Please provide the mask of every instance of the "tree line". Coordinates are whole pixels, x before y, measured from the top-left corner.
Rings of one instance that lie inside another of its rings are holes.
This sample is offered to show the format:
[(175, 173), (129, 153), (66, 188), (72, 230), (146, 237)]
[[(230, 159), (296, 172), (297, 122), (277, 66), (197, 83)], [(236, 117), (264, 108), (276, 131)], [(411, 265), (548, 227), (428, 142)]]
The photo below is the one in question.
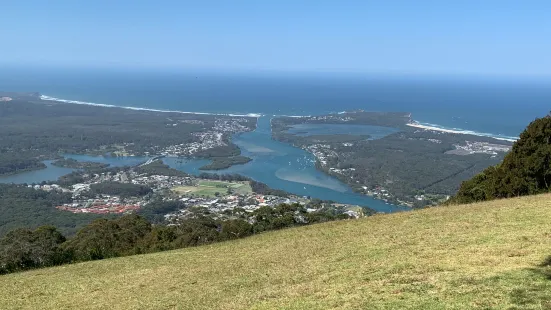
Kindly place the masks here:
[[(176, 249), (241, 238), (268, 231), (323, 222), (350, 218), (345, 214), (336, 214), (327, 209), (308, 213), (305, 207), (299, 204), (282, 204), (275, 207), (262, 207), (253, 212), (251, 222), (239, 217), (229, 220), (219, 220), (199, 215), (195, 217), (179, 221), (177, 225), (154, 225), (144, 217), (134, 214), (112, 219), (98, 219), (80, 229), (74, 237), (68, 239), (54, 226), (42, 226), (34, 230), (20, 228), (10, 231), (0, 241), (0, 274), (85, 261), (95, 260)], [(239, 209), (234, 212), (239, 215)]]
[(489, 167), (469, 180), (462, 183), (460, 188), (456, 195), (450, 199), (449, 203), (455, 203), (462, 204), (495, 199), (537, 194), (549, 192), (551, 187), (551, 116), (535, 119), (521, 134), (519, 140), (515, 142), (511, 150), (498, 165)]

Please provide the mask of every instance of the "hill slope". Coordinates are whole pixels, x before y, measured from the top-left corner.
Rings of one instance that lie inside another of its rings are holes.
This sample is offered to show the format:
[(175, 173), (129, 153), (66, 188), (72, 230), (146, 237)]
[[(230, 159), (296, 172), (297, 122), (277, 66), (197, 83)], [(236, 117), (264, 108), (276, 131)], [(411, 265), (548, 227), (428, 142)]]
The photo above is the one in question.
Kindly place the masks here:
[(0, 276), (0, 309), (21, 308), (33, 309), (92, 308), (123, 309), (131, 308), (154, 309), (172, 308), (185, 309), (306, 309), (327, 308), (350, 309), (444, 309), (487, 308), (506, 309), (551, 309), (551, 280), (543, 274), (551, 267), (537, 267), (551, 252), (551, 195), (541, 195), (469, 205), (429, 209), (390, 215), (379, 215), (360, 220), (334, 222), (268, 233), (240, 240), (181, 250), (76, 264), (15, 274)]

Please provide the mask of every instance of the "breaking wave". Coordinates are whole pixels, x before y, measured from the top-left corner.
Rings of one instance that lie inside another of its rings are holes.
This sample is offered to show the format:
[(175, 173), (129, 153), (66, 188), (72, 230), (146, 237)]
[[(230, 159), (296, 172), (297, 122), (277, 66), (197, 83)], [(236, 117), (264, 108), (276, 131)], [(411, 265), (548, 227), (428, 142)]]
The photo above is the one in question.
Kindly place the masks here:
[(434, 124), (428, 123), (423, 123), (415, 121), (407, 124), (409, 126), (422, 129), (451, 133), (460, 134), (472, 135), (492, 138), (505, 141), (514, 142), (520, 138), (511, 136), (507, 136), (496, 134), (480, 132), (469, 130), (457, 128), (449, 128)]
[(119, 106), (107, 104), (103, 104), (90, 102), (63, 99), (44, 95), (40, 95), (41, 100), (49, 101), (53, 101), (72, 104), (86, 105), (93, 106), (115, 108), (119, 108), (132, 110), (157, 112), (170, 113), (192, 114), (207, 115), (218, 115), (238, 117), (261, 117), (262, 114), (255, 113), (241, 114), (219, 113), (195, 112), (191, 112), (171, 110), (156, 109), (125, 106)]

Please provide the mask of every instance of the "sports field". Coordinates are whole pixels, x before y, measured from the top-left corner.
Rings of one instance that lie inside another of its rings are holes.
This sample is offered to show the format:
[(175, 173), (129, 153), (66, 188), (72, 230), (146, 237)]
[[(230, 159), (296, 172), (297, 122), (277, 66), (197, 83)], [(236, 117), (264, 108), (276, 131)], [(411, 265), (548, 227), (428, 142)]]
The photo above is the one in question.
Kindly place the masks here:
[(230, 189), (232, 193), (239, 194), (248, 194), (253, 193), (249, 182), (236, 182), (214, 181), (200, 180), (197, 186), (180, 186), (173, 188), (173, 191), (181, 195), (183, 194), (187, 194), (195, 196), (216, 197), (216, 193), (219, 193), (220, 195), (224, 195), (228, 193), (228, 189)]

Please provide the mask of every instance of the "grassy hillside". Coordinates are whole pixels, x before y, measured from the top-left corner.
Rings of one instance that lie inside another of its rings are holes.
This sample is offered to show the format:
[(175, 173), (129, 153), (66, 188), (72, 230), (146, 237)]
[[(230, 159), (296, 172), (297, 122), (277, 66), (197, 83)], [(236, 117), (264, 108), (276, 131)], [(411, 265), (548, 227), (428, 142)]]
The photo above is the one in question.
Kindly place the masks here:
[(15, 274), (0, 276), (0, 309), (20, 308), (33, 309), (44, 308), (163, 309), (167, 308), (188, 309), (319, 309), (323, 308), (354, 309), (551, 309), (551, 279), (545, 275), (550, 267), (538, 267), (551, 252), (551, 194), (467, 205), (437, 208), (390, 215), (378, 215), (361, 220), (334, 222), (268, 233), (246, 239), (175, 251), (76, 264)]

